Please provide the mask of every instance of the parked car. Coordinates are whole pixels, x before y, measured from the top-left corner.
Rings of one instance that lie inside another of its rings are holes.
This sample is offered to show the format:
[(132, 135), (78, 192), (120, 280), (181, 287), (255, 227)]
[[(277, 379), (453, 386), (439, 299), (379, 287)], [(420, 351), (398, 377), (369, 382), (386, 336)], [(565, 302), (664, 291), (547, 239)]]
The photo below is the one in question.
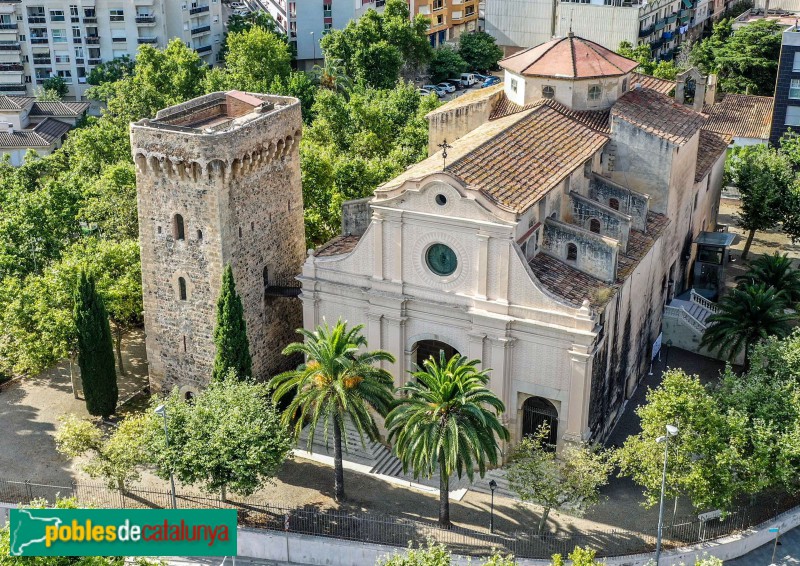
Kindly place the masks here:
[(462, 82), (460, 78), (449, 78), (451, 79), (446, 79), (445, 82), (447, 82), (451, 84), (457, 89), (461, 89), (465, 87), (464, 83)]
[(495, 76), (489, 76), (482, 84), (482, 88), (484, 88), (498, 84), (501, 82), (500, 78)]
[(430, 91), (435, 92), (440, 98), (445, 96), (447, 93), (447, 91), (436, 85), (433, 85), (427, 84), (422, 86), (422, 90), (423, 89)]
[(447, 82), (442, 82), (437, 85), (437, 86), (444, 90), (448, 93), (451, 93), (456, 91), (456, 87), (453, 85)]
[(230, 5), (231, 8), (235, 10), (247, 9), (248, 7), (247, 5), (242, 2), (232, 2)]
[(417, 92), (420, 96), (427, 96), (431, 94), (431, 91), (427, 89), (423, 88), (419, 88), (418, 87)]
[(239, 16), (244, 17), (250, 14), (250, 13), (249, 9), (245, 8), (241, 8), (243, 9), (238, 9), (234, 10), (233, 14)]
[(478, 81), (473, 73), (462, 73), (460, 76), (462, 82), (466, 87), (470, 87), (476, 84)]
[(491, 75), (485, 75), (477, 73), (473, 73), (474, 76), (479, 83), (482, 83), (487, 80), (490, 76)]

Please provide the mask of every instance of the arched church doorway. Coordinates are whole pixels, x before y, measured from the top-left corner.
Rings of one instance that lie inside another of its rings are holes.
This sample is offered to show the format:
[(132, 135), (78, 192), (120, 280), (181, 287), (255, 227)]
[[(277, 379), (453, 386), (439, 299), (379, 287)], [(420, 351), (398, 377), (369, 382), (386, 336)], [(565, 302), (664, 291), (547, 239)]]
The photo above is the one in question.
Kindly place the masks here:
[(554, 405), (549, 401), (541, 397), (531, 397), (526, 399), (523, 405), (522, 426), (522, 437), (536, 435), (543, 424), (549, 428), (549, 432), (546, 439), (546, 443), (555, 447), (558, 437), (558, 412)]
[(421, 368), (424, 361), (431, 357), (438, 361), (442, 351), (444, 354), (445, 360), (449, 360), (454, 355), (459, 353), (455, 348), (446, 343), (436, 340), (422, 340), (416, 344), (416, 354), (414, 362)]

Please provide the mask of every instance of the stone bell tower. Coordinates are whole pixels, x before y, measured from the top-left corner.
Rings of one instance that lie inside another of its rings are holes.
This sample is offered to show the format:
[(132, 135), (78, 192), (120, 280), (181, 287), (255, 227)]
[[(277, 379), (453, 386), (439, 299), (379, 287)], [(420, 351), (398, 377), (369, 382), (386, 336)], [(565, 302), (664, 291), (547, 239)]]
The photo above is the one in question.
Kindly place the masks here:
[(303, 325), (298, 286), (293, 277), (300, 273), (305, 253), (305, 245), (299, 157), (299, 143), (302, 125), (299, 101), (294, 98), (231, 91), (214, 93), (159, 111), (154, 120), (145, 119), (131, 125), (131, 145), (137, 173), (137, 189), (147, 352), (152, 389), (162, 391), (178, 386), (184, 394), (193, 393), (209, 383), (215, 352), (213, 337), (217, 302), (224, 266), (230, 262), (244, 309), (255, 378), (264, 380), (288, 367), (281, 351), (286, 344), (297, 339), (295, 329)]

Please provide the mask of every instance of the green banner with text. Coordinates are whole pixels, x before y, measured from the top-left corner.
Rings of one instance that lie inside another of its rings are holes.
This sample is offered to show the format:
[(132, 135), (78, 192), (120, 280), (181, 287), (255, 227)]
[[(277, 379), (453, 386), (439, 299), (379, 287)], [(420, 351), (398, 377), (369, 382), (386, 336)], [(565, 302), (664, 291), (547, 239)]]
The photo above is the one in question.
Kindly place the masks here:
[(237, 512), (233, 509), (12, 509), (10, 513), (10, 555), (17, 556), (234, 556), (237, 548)]

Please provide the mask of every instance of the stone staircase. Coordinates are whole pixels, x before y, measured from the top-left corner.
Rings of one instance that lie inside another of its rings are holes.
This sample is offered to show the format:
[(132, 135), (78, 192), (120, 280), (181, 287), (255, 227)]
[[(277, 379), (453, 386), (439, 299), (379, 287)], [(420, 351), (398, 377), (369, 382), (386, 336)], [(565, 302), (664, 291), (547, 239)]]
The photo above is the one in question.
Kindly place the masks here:
[[(693, 289), (689, 293), (681, 296), (683, 298), (675, 298), (668, 304), (668, 309), (681, 309), (693, 319), (689, 322), (696, 322), (701, 324), (690, 324), (697, 330), (701, 325), (703, 332), (708, 324), (708, 318), (718, 311), (716, 304), (698, 294)], [(684, 315), (682, 318), (687, 319)]]

